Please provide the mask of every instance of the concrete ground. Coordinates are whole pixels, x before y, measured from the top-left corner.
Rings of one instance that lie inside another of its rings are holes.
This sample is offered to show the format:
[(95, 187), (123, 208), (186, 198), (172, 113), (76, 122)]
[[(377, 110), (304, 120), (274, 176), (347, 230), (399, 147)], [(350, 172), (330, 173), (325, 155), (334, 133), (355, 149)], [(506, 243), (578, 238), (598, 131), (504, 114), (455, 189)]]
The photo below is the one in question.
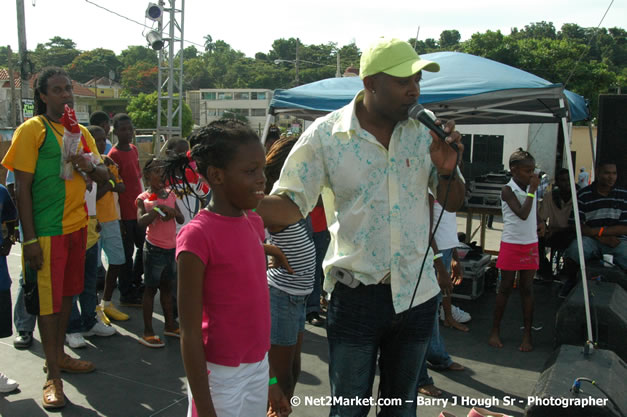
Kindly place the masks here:
[[(162, 349), (148, 349), (136, 341), (142, 330), (141, 310), (137, 308), (120, 308), (132, 316), (129, 321), (114, 324), (118, 334), (108, 338), (92, 337), (88, 348), (73, 350), (65, 347), (70, 355), (93, 361), (98, 368), (94, 373), (83, 375), (63, 374), (65, 393), (69, 403), (63, 410), (49, 413), (42, 408), (41, 400), (44, 377), (42, 367), (44, 360), (38, 332), (31, 350), (19, 351), (12, 347), (13, 338), (0, 339), (0, 370), (20, 383), (19, 390), (9, 394), (0, 394), (0, 415), (4, 417), (42, 417), (50, 414), (71, 417), (111, 416), (116, 417), (178, 417), (186, 415), (187, 401), (185, 374), (182, 364), (178, 340), (167, 337), (167, 346)], [(535, 325), (543, 328), (534, 332), (535, 351), (521, 354), (518, 349), (522, 334), (521, 302), (516, 293), (511, 297), (504, 319), (502, 336), (505, 347), (498, 350), (487, 345), (495, 294), (494, 288), (490, 288), (475, 301), (453, 300), (456, 305), (471, 313), (470, 332), (466, 333), (446, 328), (441, 329), (448, 351), (454, 360), (467, 367), (465, 372), (430, 372), (437, 386), (445, 392), (438, 403), (421, 395), (422, 401), (429, 400), (431, 404), (418, 406), (418, 416), (436, 417), (443, 409), (457, 416), (466, 416), (472, 405), (487, 406), (489, 401), (494, 402), (493, 410), (519, 416), (524, 415), (525, 399), (531, 392), (553, 347), (554, 319), (558, 307), (557, 288), (553, 285), (535, 285)], [(306, 324), (302, 359), (302, 371), (295, 395), (301, 400), (301, 405), (293, 408), (292, 416), (315, 417), (328, 415), (328, 406), (305, 406), (306, 397), (326, 399), (330, 392), (327, 372), (328, 354), (325, 330)], [(9, 257), (10, 272), (13, 279), (12, 293), (15, 300), (20, 267), (20, 247), (15, 247)], [(494, 222), (495, 229), (487, 232), (487, 247), (498, 250), (501, 225), (498, 218)], [(155, 317), (155, 330), (162, 335), (163, 319), (157, 306)], [(465, 230), (465, 217), (458, 216), (459, 231)], [(371, 409), (369, 416), (375, 416), (375, 410)], [(449, 400), (445, 407), (443, 400)]]

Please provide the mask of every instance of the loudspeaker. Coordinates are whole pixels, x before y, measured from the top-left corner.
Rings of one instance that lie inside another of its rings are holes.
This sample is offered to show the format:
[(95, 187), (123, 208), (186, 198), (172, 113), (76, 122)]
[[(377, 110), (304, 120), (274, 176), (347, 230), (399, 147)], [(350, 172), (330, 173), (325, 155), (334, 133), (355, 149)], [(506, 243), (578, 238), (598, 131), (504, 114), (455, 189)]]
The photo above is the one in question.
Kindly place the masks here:
[(612, 160), (616, 162), (618, 173), (618, 177), (617, 184), (623, 187), (627, 187), (627, 95), (599, 95), (599, 112), (597, 138), (597, 163), (606, 160)]
[[(617, 283), (588, 281), (593, 338), (600, 348), (614, 351), (623, 360), (627, 360), (627, 308), (627, 292)], [(587, 339), (586, 320), (583, 295), (583, 285), (579, 284), (570, 293), (557, 312), (555, 328), (556, 346), (563, 344), (578, 345), (583, 345)]]
[[(627, 292), (627, 274), (621, 270), (618, 266), (607, 265), (595, 260), (591, 260), (586, 262), (586, 266), (587, 276), (589, 280), (599, 280), (602, 282), (609, 282), (617, 284), (621, 286)], [(581, 273), (578, 269), (577, 275), (579, 284), (581, 281)]]
[[(583, 347), (579, 346), (562, 345), (550, 356), (540, 377), (531, 394), (527, 399), (526, 417), (620, 417), (627, 414), (627, 398), (624, 394), (627, 387), (627, 366), (615, 353), (605, 350), (596, 350), (586, 357), (583, 353)], [(581, 392), (575, 393), (570, 391), (576, 378), (588, 378), (595, 381), (596, 386), (586, 382), (581, 382)], [(582, 406), (585, 400), (588, 405)], [(606, 391), (606, 395), (601, 390)]]

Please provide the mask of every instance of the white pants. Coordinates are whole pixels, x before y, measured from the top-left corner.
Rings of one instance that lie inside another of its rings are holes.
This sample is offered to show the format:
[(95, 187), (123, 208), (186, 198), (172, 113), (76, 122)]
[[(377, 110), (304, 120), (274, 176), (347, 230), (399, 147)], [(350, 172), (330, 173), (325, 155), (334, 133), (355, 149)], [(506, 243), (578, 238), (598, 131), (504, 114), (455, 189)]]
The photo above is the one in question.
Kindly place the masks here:
[[(267, 408), (269, 371), (267, 354), (260, 362), (248, 364), (241, 364), (237, 367), (221, 366), (207, 361), (207, 368), (210, 372), (208, 376), (210, 392), (215, 411), (218, 417), (266, 417)], [(193, 401), (192, 392), (187, 382), (189, 404), (187, 417), (198, 417)]]

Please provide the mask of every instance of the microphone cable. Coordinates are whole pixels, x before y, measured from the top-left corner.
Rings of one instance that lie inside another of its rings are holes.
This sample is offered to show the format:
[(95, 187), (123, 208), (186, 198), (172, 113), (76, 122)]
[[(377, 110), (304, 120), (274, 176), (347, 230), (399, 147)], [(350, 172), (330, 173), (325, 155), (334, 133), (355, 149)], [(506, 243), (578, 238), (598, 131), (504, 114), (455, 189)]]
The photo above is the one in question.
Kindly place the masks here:
[[(397, 340), (402, 333), (407, 323), (409, 314), (414, 302), (427, 258), (435, 235), (439, 226), (449, 197), (451, 185), (457, 176), (458, 166), (461, 157), (458, 151), (457, 153), (457, 163), (452, 173), (451, 173), (449, 181), (446, 188), (444, 200), (442, 204), (442, 210), (433, 228), (427, 241), (427, 246), (421, 264), (414, 290), (408, 307), (405, 311), (401, 313), (403, 316), (399, 325), (399, 328), (394, 337), (395, 341)], [(381, 395), (381, 385), (380, 382), (377, 392), (376, 413), (378, 416), (379, 408), (379, 399)], [(428, 345), (425, 351), (425, 356), (428, 349)], [(436, 306), (436, 310), (435, 314), (438, 314)], [(379, 356), (379, 361), (381, 360), (381, 356)], [(437, 273), (436, 275), (436, 281), (437, 279)]]

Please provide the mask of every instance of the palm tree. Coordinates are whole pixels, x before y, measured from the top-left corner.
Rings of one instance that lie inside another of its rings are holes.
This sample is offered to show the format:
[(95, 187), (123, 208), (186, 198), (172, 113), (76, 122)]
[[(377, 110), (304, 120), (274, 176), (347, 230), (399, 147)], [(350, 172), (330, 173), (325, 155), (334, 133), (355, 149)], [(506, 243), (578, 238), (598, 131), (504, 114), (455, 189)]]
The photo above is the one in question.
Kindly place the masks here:
[(214, 51), (215, 44), (213, 42), (212, 36), (209, 34), (208, 34), (204, 37), (205, 41), (204, 46), (205, 47), (205, 51), (210, 54)]

